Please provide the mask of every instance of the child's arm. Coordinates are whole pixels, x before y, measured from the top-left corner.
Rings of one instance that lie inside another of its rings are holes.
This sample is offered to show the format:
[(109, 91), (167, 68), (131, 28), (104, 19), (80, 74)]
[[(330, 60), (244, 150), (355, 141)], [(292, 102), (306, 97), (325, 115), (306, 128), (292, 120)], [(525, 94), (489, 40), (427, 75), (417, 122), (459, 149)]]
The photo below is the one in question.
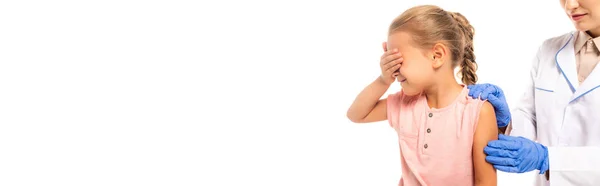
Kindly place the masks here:
[(363, 90), (356, 98), (347, 112), (347, 116), (352, 122), (359, 123), (365, 123), (387, 120), (387, 99), (383, 99), (379, 100), (395, 80), (399, 73), (398, 71), (403, 61), (402, 55), (399, 53), (398, 49), (387, 50), (387, 43), (383, 42), (382, 45), (384, 53), (381, 57), (380, 66), (382, 72), (380, 76)]
[(347, 116), (352, 122), (357, 123), (366, 123), (371, 122), (382, 121), (387, 119), (387, 99), (380, 99), (385, 92), (386, 92), (390, 85), (385, 82), (379, 78), (378, 78), (365, 88), (362, 91), (357, 97), (347, 112)]
[(474, 168), (475, 178), (475, 186), (497, 186), (497, 180), (496, 169), (490, 164), (485, 160), (486, 155), (485, 155), (483, 150), (489, 141), (493, 140), (497, 140), (498, 136), (498, 130), (495, 117), (494, 110), (492, 106), (489, 102), (485, 102), (482, 107), (480, 113), (477, 127), (474, 135), (473, 148), (473, 153), (472, 151)]

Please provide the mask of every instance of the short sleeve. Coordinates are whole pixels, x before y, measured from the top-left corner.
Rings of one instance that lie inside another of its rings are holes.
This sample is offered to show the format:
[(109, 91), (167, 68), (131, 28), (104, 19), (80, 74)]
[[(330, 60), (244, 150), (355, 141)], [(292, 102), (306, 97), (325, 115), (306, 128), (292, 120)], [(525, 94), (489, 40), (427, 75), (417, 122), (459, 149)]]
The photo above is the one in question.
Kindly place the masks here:
[(389, 123), (392, 128), (396, 128), (398, 126), (399, 120), (399, 116), (402, 96), (402, 92), (397, 92), (399, 93), (392, 94), (387, 97), (387, 103), (386, 101), (387, 109), (386, 107), (387, 113), (387, 119)]
[(470, 104), (466, 106), (471, 110), (473, 120), (471, 121), (473, 122), (472, 127), (473, 133), (475, 132), (479, 123), (479, 119), (481, 114), (481, 110), (486, 101), (477, 99), (471, 99)]

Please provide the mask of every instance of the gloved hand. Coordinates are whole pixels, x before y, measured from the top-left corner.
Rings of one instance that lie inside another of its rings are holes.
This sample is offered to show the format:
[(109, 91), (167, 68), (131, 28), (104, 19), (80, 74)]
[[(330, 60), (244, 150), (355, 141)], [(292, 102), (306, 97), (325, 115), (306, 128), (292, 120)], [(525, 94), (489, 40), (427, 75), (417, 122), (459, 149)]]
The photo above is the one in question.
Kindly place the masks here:
[(510, 110), (506, 101), (503, 91), (497, 86), (490, 84), (477, 84), (468, 86), (469, 92), (469, 96), (475, 99), (480, 99), (489, 101), (492, 105), (495, 111), (497, 123), (498, 127), (505, 127), (511, 122), (511, 117)]
[(484, 153), (487, 153), (486, 161), (492, 164), (497, 169), (505, 172), (520, 173), (528, 172), (536, 169), (540, 170), (540, 174), (544, 174), (549, 169), (548, 156), (548, 150), (545, 146), (522, 137), (513, 137), (500, 134), (499, 136), (499, 140), (490, 141), (484, 149)]

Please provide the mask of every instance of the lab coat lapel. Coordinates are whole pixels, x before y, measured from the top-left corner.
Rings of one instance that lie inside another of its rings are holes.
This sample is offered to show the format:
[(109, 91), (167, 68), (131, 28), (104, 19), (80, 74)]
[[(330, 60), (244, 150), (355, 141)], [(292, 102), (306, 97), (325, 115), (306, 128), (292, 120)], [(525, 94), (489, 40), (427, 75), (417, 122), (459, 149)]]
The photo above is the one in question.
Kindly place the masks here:
[(582, 83), (576, 91), (573, 96), (573, 99), (570, 101), (572, 102), (585, 95), (597, 89), (599, 89), (595, 91), (600, 91), (599, 86), (600, 88), (600, 66), (597, 65), (590, 74)]
[(562, 75), (566, 80), (571, 90), (571, 92), (575, 92), (579, 85), (577, 77), (576, 62), (574, 48), (575, 38), (575, 34), (572, 33), (570, 37), (565, 41), (566, 43), (559, 50), (556, 55), (556, 62), (559, 69)]

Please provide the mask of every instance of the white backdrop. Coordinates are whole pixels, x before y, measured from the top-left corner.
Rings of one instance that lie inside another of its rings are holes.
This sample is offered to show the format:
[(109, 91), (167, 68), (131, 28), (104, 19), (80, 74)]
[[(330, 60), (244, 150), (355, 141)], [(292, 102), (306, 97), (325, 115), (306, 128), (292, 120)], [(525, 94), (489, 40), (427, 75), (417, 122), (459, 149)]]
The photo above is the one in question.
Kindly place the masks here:
[[(0, 3), (0, 185), (195, 185), (218, 186), (232, 185), (295, 186), (321, 185), (372, 186), (396, 185), (401, 174), (396, 133), (384, 122), (362, 125), (351, 123), (345, 116), (347, 109), (360, 90), (379, 75), (378, 61), (389, 22), (404, 10), (417, 4), (436, 4), (448, 10), (462, 12), (476, 29), (475, 48), (479, 70), (480, 83), (494, 83), (504, 88), (509, 104), (514, 106), (523, 89), (523, 78), (527, 77), (530, 63), (538, 46), (544, 39), (565, 33), (573, 28), (557, 1), (537, 0), (522, 1), (436, 0), (310, 1), (155, 1), (113, 0), (92, 2), (91, 1), (4, 1)], [(500, 185), (531, 185), (533, 173), (519, 175), (499, 173)], [(388, 93), (399, 91), (396, 83)]]

